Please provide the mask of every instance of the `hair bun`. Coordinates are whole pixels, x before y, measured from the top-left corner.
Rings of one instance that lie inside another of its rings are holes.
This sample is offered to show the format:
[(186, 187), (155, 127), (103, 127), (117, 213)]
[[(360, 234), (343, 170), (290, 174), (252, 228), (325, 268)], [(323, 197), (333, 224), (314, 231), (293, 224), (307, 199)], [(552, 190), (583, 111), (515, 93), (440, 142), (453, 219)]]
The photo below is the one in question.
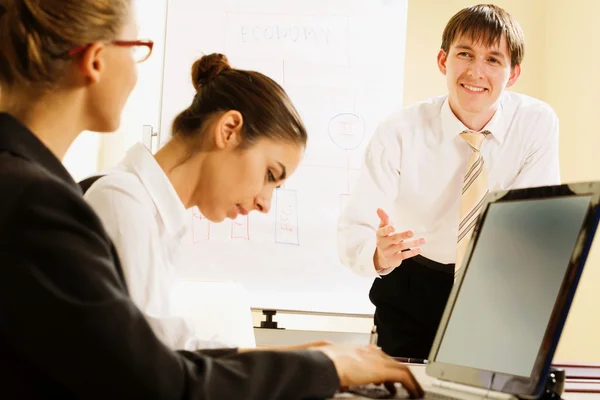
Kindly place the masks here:
[(206, 55), (195, 61), (192, 67), (192, 82), (195, 89), (199, 91), (201, 87), (208, 83), (218, 75), (223, 72), (232, 69), (225, 55), (217, 53), (211, 53), (213, 54)]

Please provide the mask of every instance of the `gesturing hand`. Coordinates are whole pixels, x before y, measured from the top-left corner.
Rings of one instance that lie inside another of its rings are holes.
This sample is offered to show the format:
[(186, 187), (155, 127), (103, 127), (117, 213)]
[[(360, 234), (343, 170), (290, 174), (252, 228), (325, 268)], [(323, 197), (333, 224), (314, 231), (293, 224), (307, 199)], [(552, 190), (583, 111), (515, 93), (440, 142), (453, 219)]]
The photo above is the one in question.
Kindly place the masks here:
[(404, 260), (418, 255), (421, 251), (420, 246), (426, 242), (424, 238), (409, 240), (414, 236), (414, 232), (411, 230), (399, 233), (395, 233), (395, 228), (390, 223), (388, 214), (383, 209), (377, 209), (377, 213), (380, 219), (380, 223), (376, 235), (377, 239), (376, 244), (376, 250), (374, 256), (374, 263), (377, 270), (381, 270), (398, 267)]

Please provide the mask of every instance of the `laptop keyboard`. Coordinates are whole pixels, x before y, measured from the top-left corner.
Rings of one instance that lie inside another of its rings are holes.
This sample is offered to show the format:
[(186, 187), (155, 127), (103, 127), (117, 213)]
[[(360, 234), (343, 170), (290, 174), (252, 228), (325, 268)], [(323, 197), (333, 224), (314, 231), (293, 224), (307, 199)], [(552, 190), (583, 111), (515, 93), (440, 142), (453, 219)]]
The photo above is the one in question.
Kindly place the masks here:
[(362, 386), (354, 386), (349, 388), (347, 392), (365, 397), (372, 399), (384, 399), (403, 398), (394, 396), (382, 385), (366, 385)]
[[(401, 387), (398, 388), (398, 392), (393, 396), (383, 385), (365, 385), (363, 386), (358, 386), (350, 387), (348, 391), (353, 394), (362, 396), (371, 399), (405, 399), (409, 398), (408, 393)], [(462, 400), (461, 398), (457, 397), (440, 394), (433, 392), (426, 392), (422, 400)]]
[(462, 400), (456, 397), (450, 396), (449, 396), (432, 392), (427, 392), (423, 398), (425, 400)]

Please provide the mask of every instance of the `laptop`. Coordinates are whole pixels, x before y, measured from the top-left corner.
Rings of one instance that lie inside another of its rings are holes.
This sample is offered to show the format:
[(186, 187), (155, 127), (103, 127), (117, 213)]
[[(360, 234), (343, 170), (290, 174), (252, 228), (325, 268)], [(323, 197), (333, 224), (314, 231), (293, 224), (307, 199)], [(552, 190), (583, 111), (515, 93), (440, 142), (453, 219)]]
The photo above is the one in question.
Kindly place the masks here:
[(534, 399), (542, 394), (556, 348), (598, 224), (600, 197), (600, 182), (589, 182), (494, 192), (487, 196), (447, 304), (430, 353), (426, 373), (435, 380), (426, 389), (426, 399), (442, 395), (452, 399), (469, 400), (482, 398), (512, 400), (517, 398)]

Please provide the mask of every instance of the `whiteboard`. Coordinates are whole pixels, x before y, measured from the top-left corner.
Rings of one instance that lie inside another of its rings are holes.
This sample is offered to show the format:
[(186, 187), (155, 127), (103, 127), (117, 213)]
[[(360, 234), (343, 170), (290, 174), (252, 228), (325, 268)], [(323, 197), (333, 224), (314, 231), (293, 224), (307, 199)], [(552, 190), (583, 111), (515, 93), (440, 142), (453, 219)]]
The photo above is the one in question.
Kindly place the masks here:
[(184, 279), (230, 281), (242, 283), (249, 292), (252, 307), (339, 313), (373, 313), (374, 309), (367, 296), (373, 279), (360, 277), (341, 265), (337, 253), (337, 219), (357, 177), (366, 145), (379, 122), (402, 105), (407, 4), (407, 0), (236, 0), (220, 1), (194, 0), (169, 0), (167, 9), (160, 123), (160, 142), (168, 141), (172, 121), (179, 112), (188, 106), (195, 93), (191, 83), (190, 72), (192, 63), (204, 54), (219, 52), (225, 54), (234, 68), (257, 70), (269, 76), (283, 86), (298, 109), (308, 129), (309, 140), (304, 159), (294, 175), (274, 195), (270, 212), (266, 215), (256, 212), (217, 224), (209, 222), (197, 209), (190, 211), (191, 236), (185, 240), (180, 273)]
[(89, 131), (84, 131), (78, 136), (69, 148), (63, 159), (63, 164), (74, 180), (79, 181), (98, 172), (99, 137), (97, 133)]

